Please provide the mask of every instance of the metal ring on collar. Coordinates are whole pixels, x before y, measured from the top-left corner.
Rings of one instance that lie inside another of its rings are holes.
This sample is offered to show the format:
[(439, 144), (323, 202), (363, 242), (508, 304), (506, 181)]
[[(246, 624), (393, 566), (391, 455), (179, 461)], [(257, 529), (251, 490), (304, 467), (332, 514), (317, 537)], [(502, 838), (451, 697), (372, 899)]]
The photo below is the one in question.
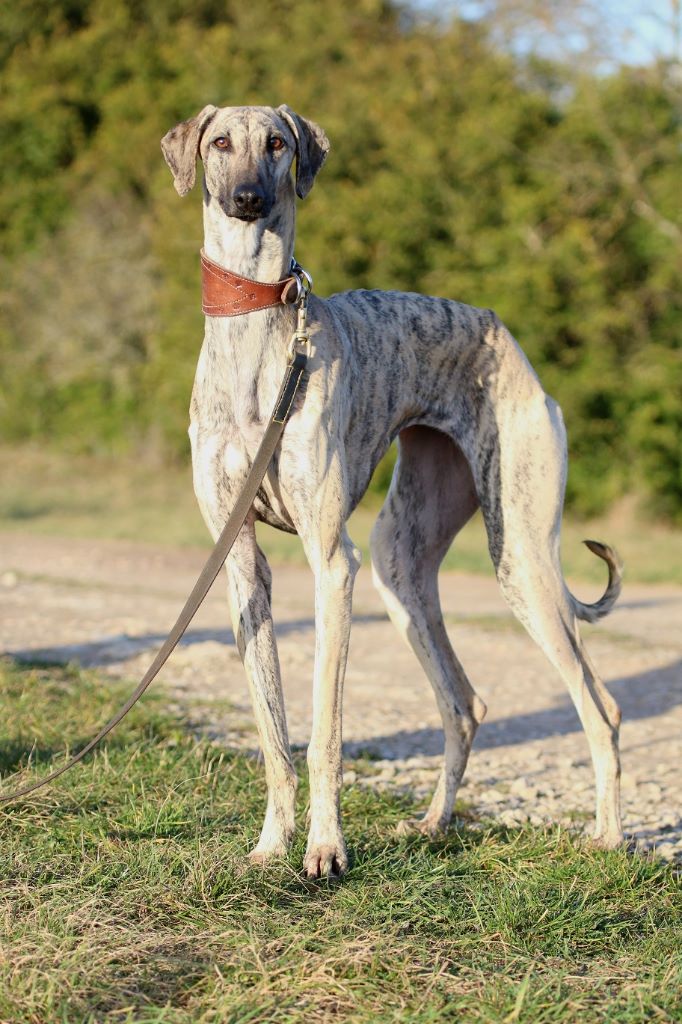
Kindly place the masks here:
[(302, 284), (304, 288), (308, 293), (312, 291), (313, 285), (313, 280), (311, 275), (303, 268), (299, 265), (297, 269), (299, 273), (302, 280)]
[(300, 280), (303, 288), (308, 292), (312, 291), (313, 287), (313, 277), (292, 257), (291, 263), (290, 272)]

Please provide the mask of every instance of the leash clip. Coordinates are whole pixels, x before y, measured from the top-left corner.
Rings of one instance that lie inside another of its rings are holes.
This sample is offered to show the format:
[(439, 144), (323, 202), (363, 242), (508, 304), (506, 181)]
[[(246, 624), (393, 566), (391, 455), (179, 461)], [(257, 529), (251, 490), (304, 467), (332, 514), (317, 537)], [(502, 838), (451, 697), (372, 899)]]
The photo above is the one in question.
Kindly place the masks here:
[(295, 302), (297, 310), (297, 326), (288, 348), (287, 354), (292, 360), (297, 353), (302, 352), (308, 359), (311, 349), (310, 337), (307, 326), (307, 314), (308, 298), (313, 286), (312, 276), (292, 257), (290, 272), (297, 282), (298, 292)]

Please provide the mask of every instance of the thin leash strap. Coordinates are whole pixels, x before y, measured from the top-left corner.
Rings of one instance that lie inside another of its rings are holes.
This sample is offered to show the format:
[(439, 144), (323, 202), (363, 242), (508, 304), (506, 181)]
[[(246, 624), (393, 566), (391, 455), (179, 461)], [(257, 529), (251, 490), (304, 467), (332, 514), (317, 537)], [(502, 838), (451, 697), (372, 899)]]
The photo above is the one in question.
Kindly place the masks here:
[[(283, 432), (306, 365), (308, 348), (299, 351), (292, 342), (291, 355), (272, 415), (242, 490), (228, 519), (195, 585), (168, 636), (140, 683), (122, 707), (87, 745), (64, 765), (39, 781), (6, 795), (0, 795), (0, 805), (29, 795), (49, 784), (82, 760), (126, 715), (150, 685), (179, 642), (206, 596), (222, 567), (247, 517)], [(295, 335), (294, 342), (300, 339)]]

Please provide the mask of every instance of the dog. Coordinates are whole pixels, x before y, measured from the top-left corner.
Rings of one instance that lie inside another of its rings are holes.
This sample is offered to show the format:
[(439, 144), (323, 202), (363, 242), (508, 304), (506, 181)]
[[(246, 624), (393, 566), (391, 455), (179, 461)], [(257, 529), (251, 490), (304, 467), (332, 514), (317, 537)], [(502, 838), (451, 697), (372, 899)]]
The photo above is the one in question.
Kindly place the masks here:
[[(621, 572), (617, 556), (607, 545), (586, 542), (608, 565), (609, 583), (600, 601), (586, 606), (568, 591), (560, 566), (559, 543), (567, 461), (565, 432), (560, 408), (544, 391), (519, 345), (492, 311), (413, 293), (357, 290), (308, 301), (311, 350), (304, 388), (297, 396), (280, 446), (226, 564), (229, 606), (238, 648), (246, 670), (269, 788), (264, 824), (251, 860), (259, 865), (286, 854), (294, 833), (297, 777), (291, 758), (271, 608), (271, 572), (254, 534), (256, 520), (299, 535), (314, 577), (316, 634), (312, 733), (307, 755), (310, 778), (309, 831), (303, 869), (310, 879), (343, 874), (349, 864), (338, 804), (342, 777), (342, 694), (350, 630), (353, 583), (361, 555), (347, 534), (346, 522), (364, 494), (376, 465), (396, 438), (399, 453), (390, 488), (371, 535), (373, 579), (398, 630), (413, 649), (434, 690), (444, 729), (444, 761), (437, 788), (424, 817), (403, 822), (400, 829), (432, 836), (447, 828), (475, 734), (486, 713), (454, 652), (444, 626), (437, 586), (438, 567), (454, 538), (480, 505), (499, 585), (512, 610), (564, 679), (582, 722), (590, 748), (596, 780), (596, 843), (610, 849), (622, 841), (619, 800), (619, 709), (590, 662), (578, 634), (577, 619), (593, 621), (610, 612), (620, 592)], [(203, 162), (204, 253), (208, 261), (254, 282), (275, 283), (288, 274), (294, 249), (296, 196), (305, 199), (327, 156), (330, 144), (322, 128), (285, 106), (208, 107), (166, 133), (161, 147), (181, 197), (195, 185), (197, 157)], [(194, 490), (213, 539), (219, 535), (251, 464), (284, 373), (295, 320), (294, 307), (281, 305), (232, 316), (208, 315), (191, 401), (190, 422)]]

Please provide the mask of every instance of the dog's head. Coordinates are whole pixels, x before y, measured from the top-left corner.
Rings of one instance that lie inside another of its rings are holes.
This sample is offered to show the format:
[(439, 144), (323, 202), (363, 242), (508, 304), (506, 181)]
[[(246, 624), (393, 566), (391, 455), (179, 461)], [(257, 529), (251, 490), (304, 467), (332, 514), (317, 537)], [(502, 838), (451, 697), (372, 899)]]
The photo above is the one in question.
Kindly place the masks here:
[(172, 172), (176, 189), (182, 197), (194, 186), (197, 156), (203, 160), (206, 191), (215, 198), (227, 215), (246, 222), (259, 220), (269, 215), (277, 199), (290, 187), (292, 164), (296, 161), (295, 188), (299, 198), (305, 198), (329, 151), (329, 142), (323, 130), (316, 124), (297, 115), (285, 105), (278, 107), (234, 107), (218, 108), (209, 104), (195, 117), (176, 125), (161, 140), (163, 155)]

